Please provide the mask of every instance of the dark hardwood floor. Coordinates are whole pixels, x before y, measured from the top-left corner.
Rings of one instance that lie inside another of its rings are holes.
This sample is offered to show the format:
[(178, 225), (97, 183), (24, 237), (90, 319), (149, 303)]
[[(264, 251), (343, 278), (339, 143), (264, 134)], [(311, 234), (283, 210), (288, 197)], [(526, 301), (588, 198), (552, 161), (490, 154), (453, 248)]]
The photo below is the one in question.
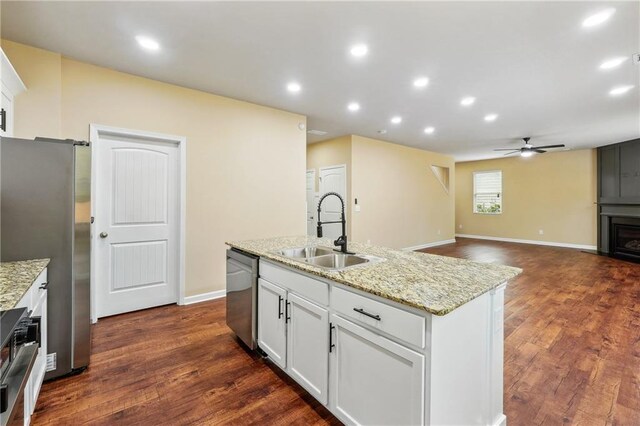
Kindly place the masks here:
[(612, 259), (571, 249), (467, 239), (460, 238), (457, 243), (426, 250), (431, 253), (464, 258), (482, 262), (494, 262), (520, 267), (524, 273), (510, 282), (505, 295), (505, 354), (504, 407), (509, 425), (610, 425), (640, 425), (640, 265)]
[[(568, 249), (464, 239), (458, 243), (426, 250), (432, 253), (523, 267), (525, 273), (511, 281), (506, 291), (505, 346), (505, 410), (509, 425), (640, 425), (640, 265), (611, 259)], [(94, 326), (91, 365), (83, 374), (44, 384), (33, 421), (33, 425), (108, 424), (145, 425), (216, 424), (340, 424), (337, 420), (302, 389), (266, 361), (242, 348), (225, 325), (225, 309), (223, 299), (182, 307), (173, 305), (102, 319)]]

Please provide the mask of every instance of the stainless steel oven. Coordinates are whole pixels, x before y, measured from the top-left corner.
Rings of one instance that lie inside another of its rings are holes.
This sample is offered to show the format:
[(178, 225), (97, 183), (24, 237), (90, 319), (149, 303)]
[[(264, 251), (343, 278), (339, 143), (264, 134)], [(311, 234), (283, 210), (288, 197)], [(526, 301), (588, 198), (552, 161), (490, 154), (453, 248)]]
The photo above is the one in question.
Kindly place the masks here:
[(233, 249), (228, 249), (226, 258), (227, 262), (226, 283), (227, 287), (226, 308), (226, 323), (249, 348), (256, 349), (257, 345), (257, 297), (258, 263), (259, 257)]
[(0, 378), (0, 426), (24, 425), (25, 413), (28, 409), (25, 405), (25, 390), (38, 353), (40, 338), (40, 317), (29, 317), (26, 308), (19, 308), (0, 312), (0, 340), (2, 344), (1, 351)]

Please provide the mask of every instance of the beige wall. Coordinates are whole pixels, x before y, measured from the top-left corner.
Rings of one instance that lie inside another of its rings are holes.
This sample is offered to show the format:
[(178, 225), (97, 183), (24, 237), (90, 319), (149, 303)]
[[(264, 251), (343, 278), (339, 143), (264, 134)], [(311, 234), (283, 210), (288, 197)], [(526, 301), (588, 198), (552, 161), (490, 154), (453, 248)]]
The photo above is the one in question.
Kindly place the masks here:
[[(465, 234), (585, 245), (596, 246), (596, 185), (597, 175), (595, 150), (582, 150), (548, 153), (529, 158), (515, 157), (491, 160), (457, 163), (455, 168), (456, 188), (456, 232)], [(482, 170), (503, 170), (503, 213), (499, 215), (473, 214), (473, 172)], [(538, 234), (541, 228), (545, 234)]]
[(300, 122), (307, 123), (304, 116), (209, 94), (114, 71), (65, 58), (53, 53), (5, 41), (2, 46), (29, 89), (16, 99), (16, 137), (44, 136), (89, 139), (89, 123), (186, 136), (187, 140), (186, 285), (186, 295), (193, 295), (225, 288), (225, 240), (301, 234), (305, 232), (305, 197), (306, 133), (297, 127)]
[[(352, 197), (357, 198), (362, 211), (353, 213), (353, 240), (397, 248), (411, 247), (454, 238), (454, 218), (455, 204), (454, 189), (455, 179), (453, 175), (454, 161), (452, 157), (418, 149), (357, 136), (352, 137)], [(431, 169), (431, 164), (450, 168), (450, 191), (446, 191)]]
[(324, 167), (346, 164), (346, 181), (347, 191), (345, 203), (347, 218), (347, 235), (352, 236), (351, 223), (352, 219), (351, 196), (351, 135), (347, 135), (341, 137), (321, 142), (311, 144), (307, 146), (307, 170), (315, 170), (315, 191), (319, 192), (319, 169)]

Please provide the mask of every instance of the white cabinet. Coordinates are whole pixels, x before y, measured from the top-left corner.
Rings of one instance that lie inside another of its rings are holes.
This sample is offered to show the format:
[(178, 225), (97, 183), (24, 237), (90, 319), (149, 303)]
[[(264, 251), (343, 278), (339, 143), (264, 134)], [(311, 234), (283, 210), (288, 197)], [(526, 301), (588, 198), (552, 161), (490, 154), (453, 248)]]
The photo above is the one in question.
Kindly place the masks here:
[(507, 420), (502, 411), (503, 367), (503, 325), (504, 285), (485, 293), (444, 316), (437, 316), (322, 278), (266, 261), (261, 260), (258, 296), (258, 343), (271, 359), (346, 425), (482, 425), (503, 426)]
[(327, 404), (329, 332), (328, 310), (316, 304), (302, 298), (280, 286), (260, 278), (258, 285), (258, 344), (274, 363), (283, 369), (295, 380), (323, 404)]
[(287, 297), (288, 328), (287, 333), (287, 372), (313, 396), (323, 404), (327, 404), (329, 340), (329, 333), (328, 310), (293, 294), (289, 293)]
[(15, 307), (19, 308), (23, 307), (29, 309), (31, 317), (40, 317), (40, 334), (41, 342), (36, 359), (24, 391), (24, 424), (29, 426), (30, 420), (30, 416), (34, 412), (41, 387), (43, 382), (46, 369), (47, 341), (47, 299), (48, 293), (46, 288), (47, 280), (47, 269), (44, 269), (40, 274)]
[(275, 363), (282, 368), (286, 368), (286, 318), (284, 314), (286, 295), (286, 291), (280, 287), (262, 279), (259, 279), (258, 288), (258, 343), (260, 347), (271, 359)]
[(33, 295), (35, 299), (35, 305), (31, 316), (36, 317), (40, 317), (40, 322), (41, 344), (38, 353), (30, 378), (31, 415), (35, 409), (36, 402), (43, 382), (46, 369), (47, 339), (47, 291), (43, 283), (38, 285), (38, 287), (33, 289)]
[(4, 53), (0, 48), (0, 67), (1, 71), (0, 92), (0, 136), (13, 136), (14, 114), (15, 110), (14, 105), (14, 97), (27, 89)]
[(422, 355), (342, 318), (332, 314), (331, 323), (335, 327), (333, 339), (335, 343), (331, 356), (330, 409), (346, 424), (378, 425), (418, 425), (424, 422), (425, 357)]

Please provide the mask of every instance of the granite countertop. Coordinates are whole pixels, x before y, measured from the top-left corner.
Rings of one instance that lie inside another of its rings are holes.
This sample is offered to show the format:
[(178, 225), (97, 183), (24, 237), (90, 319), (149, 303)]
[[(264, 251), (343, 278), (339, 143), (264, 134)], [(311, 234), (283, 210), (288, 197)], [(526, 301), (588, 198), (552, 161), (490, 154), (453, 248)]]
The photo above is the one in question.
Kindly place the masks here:
[(49, 259), (35, 259), (31, 260), (8, 262), (0, 262), (0, 310), (8, 310), (14, 308), (43, 270), (46, 268), (50, 261)]
[(520, 274), (522, 270), (518, 268), (495, 264), (479, 263), (463, 259), (434, 255), (417, 252), (407, 252), (353, 242), (349, 243), (349, 250), (357, 253), (385, 258), (382, 262), (355, 266), (341, 271), (330, 271), (279, 255), (274, 252), (287, 248), (318, 245), (333, 247), (331, 240), (305, 236), (299, 237), (283, 237), (255, 240), (227, 242), (227, 245), (252, 254), (284, 264), (293, 268), (335, 281), (339, 283), (441, 316), (446, 314)]

